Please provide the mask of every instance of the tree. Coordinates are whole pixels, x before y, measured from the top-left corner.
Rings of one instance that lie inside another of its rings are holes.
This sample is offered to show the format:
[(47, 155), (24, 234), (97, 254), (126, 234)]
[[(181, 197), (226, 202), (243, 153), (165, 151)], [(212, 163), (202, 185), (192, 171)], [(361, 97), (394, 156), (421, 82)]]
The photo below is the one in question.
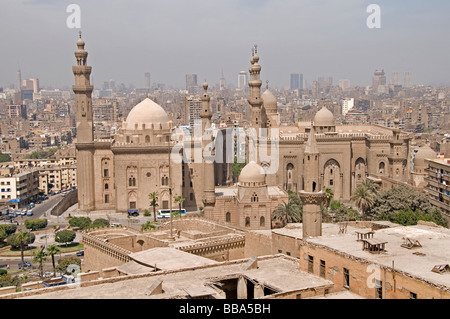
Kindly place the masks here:
[(69, 225), (73, 228), (77, 228), (84, 229), (91, 225), (92, 221), (89, 217), (72, 217), (69, 221)]
[(7, 243), (14, 247), (19, 247), (21, 251), (21, 261), (23, 266), (24, 264), (24, 250), (27, 245), (33, 242), (34, 242), (35, 236), (35, 235), (28, 232), (19, 231), (17, 234), (14, 234), (9, 237), (10, 241)]
[(40, 274), (41, 279), (43, 276), (43, 263), (48, 260), (47, 254), (45, 252), (43, 247), (34, 253), (33, 261), (39, 264)]
[(26, 220), (24, 224), (26, 228), (31, 230), (33, 231), (45, 228), (45, 226), (46, 228), (48, 223), (47, 219), (28, 219), (30, 220)]
[(66, 247), (67, 245), (67, 243), (71, 242), (75, 239), (76, 235), (75, 231), (69, 230), (62, 230), (55, 233), (55, 241), (59, 243), (65, 243)]
[(278, 205), (276, 209), (272, 212), (272, 221), (280, 223), (282, 227), (286, 226), (289, 223), (298, 223), (302, 221), (302, 208), (303, 208), (301, 200), (297, 193), (293, 192), (288, 192), (289, 196), (288, 203), (284, 202)]
[(181, 219), (181, 214), (182, 204), (185, 200), (185, 198), (184, 198), (180, 195), (181, 196), (176, 196), (174, 200), (174, 202), (179, 204), (179, 213)]
[(109, 227), (109, 221), (103, 218), (97, 218), (99, 219), (95, 219), (90, 226), (90, 228), (100, 228)]
[(240, 159), (238, 163), (238, 159), (235, 155), (234, 160), (234, 161), (232, 165), (232, 176), (235, 177), (239, 176), (241, 172), (241, 171), (245, 166), (246, 164), (244, 160)]
[[(373, 219), (380, 220), (388, 220), (392, 221), (397, 220), (401, 222), (406, 222), (410, 218), (415, 218), (410, 214), (414, 214), (418, 220), (427, 220), (432, 221), (441, 226), (448, 227), (448, 222), (442, 215), (439, 209), (432, 206), (426, 194), (417, 192), (413, 188), (405, 186), (399, 186), (385, 191), (379, 192), (375, 199), (374, 204), (370, 210), (370, 214)], [(397, 215), (401, 212), (399, 217)]]
[(375, 200), (375, 195), (370, 189), (365, 186), (361, 184), (357, 187), (355, 192), (351, 197), (351, 199), (362, 212), (363, 218), (365, 220), (367, 211), (371, 209), (374, 204)]
[(334, 193), (332, 189), (328, 188), (326, 188), (325, 191), (325, 203), (326, 207), (329, 207), (330, 203), (332, 200), (334, 196)]
[(56, 273), (56, 269), (55, 260), (54, 256), (59, 253), (61, 251), (58, 246), (54, 245), (51, 245), (47, 247), (47, 254), (51, 256), (52, 260), (53, 271), (55, 275)]
[(141, 225), (141, 231), (150, 230), (155, 229), (155, 226), (149, 221), (145, 222), (147, 223)]
[(66, 257), (58, 260), (58, 264), (56, 268), (59, 272), (70, 275), (72, 274), (67, 271), (70, 265), (76, 265), (79, 267), (81, 267), (81, 262), (80, 258), (72, 257)]
[(154, 220), (156, 223), (156, 206), (158, 206), (158, 192), (155, 191), (149, 194), (150, 204), (153, 208)]

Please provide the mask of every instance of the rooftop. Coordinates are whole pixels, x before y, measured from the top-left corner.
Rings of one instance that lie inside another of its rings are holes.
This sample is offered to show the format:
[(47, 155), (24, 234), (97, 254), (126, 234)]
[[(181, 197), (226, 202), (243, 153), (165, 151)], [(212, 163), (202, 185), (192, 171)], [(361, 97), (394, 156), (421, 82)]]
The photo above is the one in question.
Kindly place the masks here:
[[(328, 288), (332, 286), (332, 282), (300, 270), (297, 259), (283, 255), (257, 257), (257, 267), (247, 267), (252, 260), (246, 259), (218, 263), (195, 269), (153, 272), (145, 275), (115, 277), (117, 279), (100, 280), (88, 286), (62, 290), (42, 294), (32, 295), (24, 298), (39, 299), (154, 299), (179, 298), (206, 293), (213, 294), (216, 299), (225, 299), (224, 291), (220, 289), (225, 282), (236, 282), (242, 276), (254, 284), (260, 284), (269, 289), (272, 294), (294, 292), (307, 289)], [(162, 282), (163, 293), (151, 295), (146, 292), (157, 282)]]

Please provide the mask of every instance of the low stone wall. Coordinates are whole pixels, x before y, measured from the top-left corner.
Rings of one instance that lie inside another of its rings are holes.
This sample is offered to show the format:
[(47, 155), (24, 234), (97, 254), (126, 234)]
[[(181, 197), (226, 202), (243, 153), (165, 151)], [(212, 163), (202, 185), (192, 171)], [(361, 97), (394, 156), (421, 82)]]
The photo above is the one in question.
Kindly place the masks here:
[(5, 295), (13, 293), (15, 293), (17, 289), (16, 286), (10, 286), (6, 287), (0, 288), (0, 295)]
[(72, 206), (78, 202), (78, 190), (72, 190), (56, 205), (53, 207), (50, 213), (55, 216), (59, 216)]

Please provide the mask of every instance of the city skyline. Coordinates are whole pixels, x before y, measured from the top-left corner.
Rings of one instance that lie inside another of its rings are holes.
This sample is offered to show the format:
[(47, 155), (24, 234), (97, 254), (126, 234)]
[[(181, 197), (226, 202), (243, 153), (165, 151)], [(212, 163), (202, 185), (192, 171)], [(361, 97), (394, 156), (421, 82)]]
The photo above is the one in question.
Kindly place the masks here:
[(89, 63), (94, 66), (93, 75), (97, 89), (110, 79), (137, 87), (144, 87), (144, 72), (151, 73), (152, 82), (163, 83), (176, 88), (185, 88), (185, 74), (197, 74), (201, 84), (205, 79), (212, 85), (218, 84), (223, 72), (226, 81), (236, 86), (239, 72), (247, 69), (253, 45), (257, 43), (263, 69), (261, 76), (264, 82), (268, 80), (271, 87), (282, 88), (289, 87), (290, 73), (302, 73), (309, 84), (321, 76), (333, 77), (336, 83), (341, 79), (349, 79), (354, 87), (370, 85), (375, 70), (384, 69), (388, 78), (394, 73), (412, 73), (412, 84), (437, 85), (448, 85), (446, 61), (450, 46), (443, 41), (447, 24), (444, 15), (450, 4), (436, 0), (426, 4), (410, 0), (407, 6), (383, 1), (376, 1), (381, 8), (381, 29), (369, 29), (365, 23), (370, 14), (366, 10), (371, 1), (350, 0), (337, 4), (327, 0), (322, 2), (285, 0), (206, 2), (201, 0), (185, 2), (141, 1), (126, 2), (122, 1), (78, 1), (81, 11), (81, 28), (69, 29), (65, 23), (69, 15), (65, 10), (72, 1), (30, 0), (20, 2), (5, 1), (2, 5), (2, 12), (9, 12), (0, 21), (4, 34), (5, 49), (1, 63), (0, 87), (7, 87), (17, 82), (17, 70), (22, 70), (22, 79), (39, 78), (42, 87), (69, 88), (72, 84), (70, 69), (74, 62), (67, 58), (77, 48), (72, 44), (81, 29), (89, 53)]

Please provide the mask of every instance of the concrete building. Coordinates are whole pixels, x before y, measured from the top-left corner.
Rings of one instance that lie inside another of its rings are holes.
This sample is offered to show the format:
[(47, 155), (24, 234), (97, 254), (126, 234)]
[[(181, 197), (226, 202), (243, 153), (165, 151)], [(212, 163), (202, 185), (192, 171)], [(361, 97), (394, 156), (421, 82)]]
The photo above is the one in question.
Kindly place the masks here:
[(425, 181), (427, 184), (425, 190), (428, 194), (430, 198), (430, 203), (441, 210), (445, 217), (450, 220), (450, 158), (433, 158), (430, 151), (429, 155), (422, 159), (425, 163), (426, 166), (423, 171), (427, 174)]
[(39, 173), (36, 169), (31, 171), (23, 172), (7, 177), (6, 176), (0, 177), (0, 191), (1, 196), (0, 201), (3, 205), (7, 205), (12, 208), (17, 209), (25, 207), (28, 204), (35, 199), (39, 192)]

